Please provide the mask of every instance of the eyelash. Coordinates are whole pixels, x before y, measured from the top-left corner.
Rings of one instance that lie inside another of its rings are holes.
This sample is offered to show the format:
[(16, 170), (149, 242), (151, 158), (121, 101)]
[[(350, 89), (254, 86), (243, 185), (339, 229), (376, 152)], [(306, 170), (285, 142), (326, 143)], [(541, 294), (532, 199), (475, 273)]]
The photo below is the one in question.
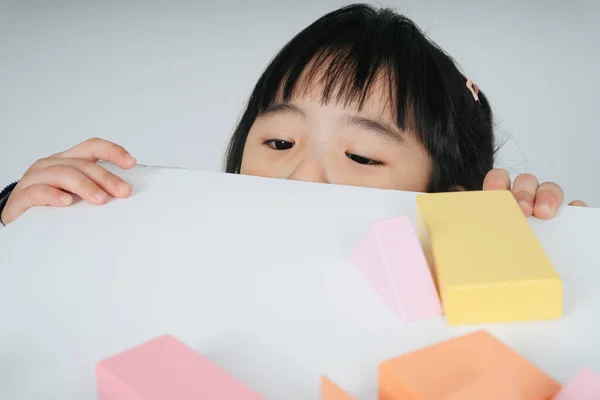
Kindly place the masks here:
[[(278, 151), (283, 151), (288, 150), (294, 147), (294, 143), (284, 140), (276, 139), (272, 139), (264, 142), (264, 144), (268, 146), (272, 149)], [(353, 161), (359, 164), (378, 167), (384, 165), (381, 162), (357, 155), (356, 154), (346, 153), (346, 156)], [(286, 148), (279, 148), (278, 145), (281, 145)]]
[(368, 158), (357, 155), (356, 154), (346, 153), (347, 157), (351, 159), (353, 161), (359, 164), (364, 165), (370, 166), (379, 167), (383, 165), (383, 163), (375, 160), (368, 159)]

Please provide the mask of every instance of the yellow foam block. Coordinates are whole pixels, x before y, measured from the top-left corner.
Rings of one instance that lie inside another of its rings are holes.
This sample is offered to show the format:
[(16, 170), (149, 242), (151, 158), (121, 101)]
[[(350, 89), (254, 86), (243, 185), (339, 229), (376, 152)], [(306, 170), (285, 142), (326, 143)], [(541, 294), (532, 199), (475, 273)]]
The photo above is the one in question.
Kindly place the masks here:
[(420, 238), (435, 277), (447, 322), (452, 325), (508, 322), (530, 320), (554, 319), (562, 315), (563, 292), (561, 280), (510, 191), (471, 191), (463, 192), (424, 194), (417, 196), (418, 213), (417, 224)]

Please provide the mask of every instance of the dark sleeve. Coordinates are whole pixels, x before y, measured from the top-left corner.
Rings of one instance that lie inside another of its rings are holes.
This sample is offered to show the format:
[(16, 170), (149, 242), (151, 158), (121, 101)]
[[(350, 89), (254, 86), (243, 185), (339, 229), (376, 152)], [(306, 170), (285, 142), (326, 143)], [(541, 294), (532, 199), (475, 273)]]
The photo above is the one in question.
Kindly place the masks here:
[[(14, 182), (3, 189), (0, 193), (0, 216), (1, 218), (2, 212), (7, 202), (10, 195), (17, 184), (19, 182)], [(4, 225), (4, 224), (0, 218), (0, 224)]]

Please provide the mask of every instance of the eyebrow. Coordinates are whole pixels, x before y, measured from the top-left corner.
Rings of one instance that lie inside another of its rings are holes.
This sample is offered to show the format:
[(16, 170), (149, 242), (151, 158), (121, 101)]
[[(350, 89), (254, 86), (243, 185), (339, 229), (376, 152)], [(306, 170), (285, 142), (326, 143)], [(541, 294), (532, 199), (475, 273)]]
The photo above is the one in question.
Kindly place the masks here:
[(281, 103), (277, 104), (274, 104), (270, 106), (265, 110), (258, 115), (258, 117), (264, 117), (281, 114), (293, 114), (301, 116), (302, 118), (306, 118), (306, 115), (302, 109), (292, 104), (286, 103)]
[[(396, 129), (390, 125), (379, 121), (355, 115), (346, 114), (342, 117), (342, 121), (347, 125), (353, 125), (374, 133), (384, 139), (390, 139), (404, 144), (404, 139), (401, 133)], [(281, 114), (292, 114), (301, 116), (302, 118), (306, 118), (306, 115), (303, 110), (299, 107), (289, 103), (279, 103), (270, 106), (258, 115), (258, 117), (266, 117)]]
[(398, 142), (403, 143), (404, 139), (401, 133), (396, 129), (389, 125), (382, 122), (363, 117), (358, 116), (354, 115), (346, 115), (344, 118), (344, 122), (349, 125), (353, 125), (372, 132), (381, 137), (385, 139), (391, 139)]

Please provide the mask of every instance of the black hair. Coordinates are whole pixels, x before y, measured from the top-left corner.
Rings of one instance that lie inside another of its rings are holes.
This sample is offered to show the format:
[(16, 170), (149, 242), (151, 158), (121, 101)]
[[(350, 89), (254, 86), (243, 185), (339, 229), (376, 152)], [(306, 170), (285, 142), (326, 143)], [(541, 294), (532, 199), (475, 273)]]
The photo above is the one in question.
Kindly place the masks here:
[(279, 98), (287, 103), (300, 88), (310, 86), (303, 77), (314, 77), (318, 68), (323, 101), (354, 102), (361, 107), (377, 79), (384, 77), (398, 127), (403, 130), (410, 129), (430, 155), (433, 166), (427, 192), (453, 191), (458, 185), (467, 190), (481, 190), (485, 176), (493, 167), (495, 153), (492, 110), (484, 94), (478, 90), (478, 101), (467, 86), (467, 79), (450, 56), (425, 36), (415, 23), (406, 17), (386, 8), (379, 9), (363, 4), (355, 4), (334, 11), (320, 18), (298, 34), (275, 56), (258, 81), (229, 143), (226, 159), (226, 172), (239, 174), (246, 140), (255, 119)]

